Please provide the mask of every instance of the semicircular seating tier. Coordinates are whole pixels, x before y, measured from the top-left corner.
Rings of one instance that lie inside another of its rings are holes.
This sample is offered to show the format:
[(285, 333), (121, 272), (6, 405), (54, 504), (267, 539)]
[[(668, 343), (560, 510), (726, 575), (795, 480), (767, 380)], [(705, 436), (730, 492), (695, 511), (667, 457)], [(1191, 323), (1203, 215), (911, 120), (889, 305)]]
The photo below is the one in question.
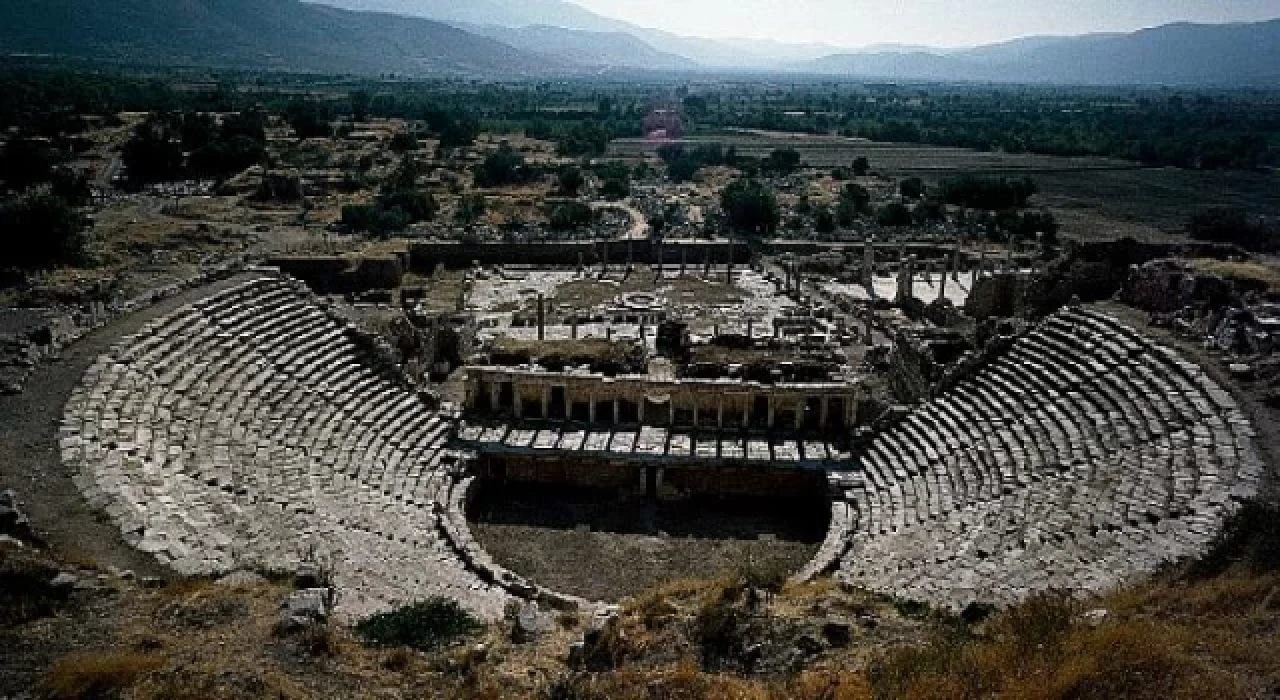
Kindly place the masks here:
[(869, 589), (957, 611), (972, 602), (1006, 604), (1046, 590), (1104, 591), (1173, 560), (1202, 553), (1220, 531), (1225, 518), (1258, 489), (1263, 470), (1248, 422), (1231, 397), (1198, 368), (1110, 317), (1090, 310), (1067, 309), (1047, 319), (1016, 341), (1008, 352), (913, 412), (901, 423), (879, 434), (847, 471), (828, 474), (836, 499), (832, 528), (815, 568), (836, 566), (838, 579)]
[(410, 389), (373, 369), (357, 331), (330, 314), (298, 282), (264, 276), (182, 308), (121, 341), (91, 366), (66, 406), (61, 435), (64, 462), (75, 468), (77, 483), (92, 505), (108, 513), (129, 543), (185, 574), (215, 574), (241, 568), (292, 570), (314, 550), (333, 563), (340, 615), (353, 618), (433, 595), (447, 595), (484, 617), (499, 617), (508, 599), (508, 586), (497, 584), (466, 530), (459, 509), (466, 485), (446, 448), (452, 417), (428, 409)]

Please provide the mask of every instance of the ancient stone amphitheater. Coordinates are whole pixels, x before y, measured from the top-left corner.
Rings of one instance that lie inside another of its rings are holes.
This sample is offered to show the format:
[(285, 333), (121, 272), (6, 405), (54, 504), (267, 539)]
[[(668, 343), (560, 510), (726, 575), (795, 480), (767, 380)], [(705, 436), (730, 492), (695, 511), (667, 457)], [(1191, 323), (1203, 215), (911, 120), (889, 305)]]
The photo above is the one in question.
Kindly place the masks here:
[[(74, 467), (85, 498), (112, 518), (128, 542), (184, 573), (211, 574), (247, 567), (290, 570), (314, 550), (334, 560), (341, 615), (355, 617), (434, 594), (451, 596), (483, 616), (498, 617), (511, 596), (536, 597), (558, 605), (578, 602), (539, 588), (496, 566), (472, 540), (461, 507), (468, 485), (462, 460), (447, 447), (457, 417), (430, 409), (391, 372), (376, 370), (367, 341), (298, 283), (267, 274), (183, 308), (123, 339), (92, 366), (66, 406), (61, 434), (62, 460)], [(1005, 602), (1048, 588), (1095, 591), (1151, 570), (1165, 560), (1202, 550), (1240, 499), (1255, 492), (1262, 470), (1247, 423), (1228, 395), (1196, 368), (1105, 316), (1070, 309), (1051, 318), (1016, 343), (1010, 352), (918, 410), (829, 477), (836, 493), (830, 532), (816, 559), (799, 576), (834, 571), (839, 578), (893, 595), (958, 608), (974, 600)]]

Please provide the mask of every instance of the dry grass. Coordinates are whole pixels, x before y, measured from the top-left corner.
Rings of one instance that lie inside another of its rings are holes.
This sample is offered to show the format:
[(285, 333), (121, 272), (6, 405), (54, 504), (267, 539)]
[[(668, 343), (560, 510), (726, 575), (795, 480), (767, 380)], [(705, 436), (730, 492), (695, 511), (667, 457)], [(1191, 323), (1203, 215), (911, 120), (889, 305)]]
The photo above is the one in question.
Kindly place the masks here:
[(130, 687), (145, 675), (161, 668), (165, 662), (164, 658), (155, 654), (106, 651), (80, 653), (64, 657), (56, 662), (47, 675), (44, 689), (50, 697), (63, 699), (104, 697)]
[(1271, 292), (1280, 291), (1280, 267), (1263, 263), (1226, 261), (1210, 259), (1193, 259), (1188, 261), (1193, 267), (1202, 272), (1218, 275), (1225, 278), (1257, 282)]

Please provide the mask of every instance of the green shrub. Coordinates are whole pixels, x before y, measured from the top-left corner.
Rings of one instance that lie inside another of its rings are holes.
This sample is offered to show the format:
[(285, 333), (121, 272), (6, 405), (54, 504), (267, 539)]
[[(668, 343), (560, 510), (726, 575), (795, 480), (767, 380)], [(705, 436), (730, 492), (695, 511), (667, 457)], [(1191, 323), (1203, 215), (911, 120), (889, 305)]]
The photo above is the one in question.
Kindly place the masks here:
[(483, 623), (463, 609), (456, 601), (439, 597), (435, 597), (392, 611), (367, 618), (356, 625), (356, 631), (369, 642), (381, 646), (404, 646), (423, 651), (439, 648), (459, 637), (475, 632), (483, 627)]
[(40, 269), (78, 261), (83, 255), (85, 232), (90, 222), (78, 210), (63, 198), (50, 194), (32, 193), (0, 202), (0, 240), (4, 245), (6, 252), (0, 267), (11, 266), (26, 269)]

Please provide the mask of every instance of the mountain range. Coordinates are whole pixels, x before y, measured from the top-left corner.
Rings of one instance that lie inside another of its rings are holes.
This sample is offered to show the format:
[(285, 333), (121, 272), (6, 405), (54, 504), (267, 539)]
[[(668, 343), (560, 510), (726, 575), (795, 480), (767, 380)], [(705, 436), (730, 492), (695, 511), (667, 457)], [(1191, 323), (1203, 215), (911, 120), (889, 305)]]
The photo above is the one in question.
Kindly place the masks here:
[(963, 50), (890, 45), (851, 50), (820, 44), (793, 44), (756, 40), (717, 40), (680, 36), (599, 15), (565, 0), (215, 0), (0, 0), (0, 54), (44, 54), (133, 63), (360, 74), (398, 74), (409, 76), (537, 77), (646, 72), (678, 73), (742, 71), (817, 75), (866, 80), (1125, 85), (1280, 86), (1280, 20), (1247, 24), (1174, 24), (1123, 34), (1098, 34), (1070, 37), (1031, 37)]

